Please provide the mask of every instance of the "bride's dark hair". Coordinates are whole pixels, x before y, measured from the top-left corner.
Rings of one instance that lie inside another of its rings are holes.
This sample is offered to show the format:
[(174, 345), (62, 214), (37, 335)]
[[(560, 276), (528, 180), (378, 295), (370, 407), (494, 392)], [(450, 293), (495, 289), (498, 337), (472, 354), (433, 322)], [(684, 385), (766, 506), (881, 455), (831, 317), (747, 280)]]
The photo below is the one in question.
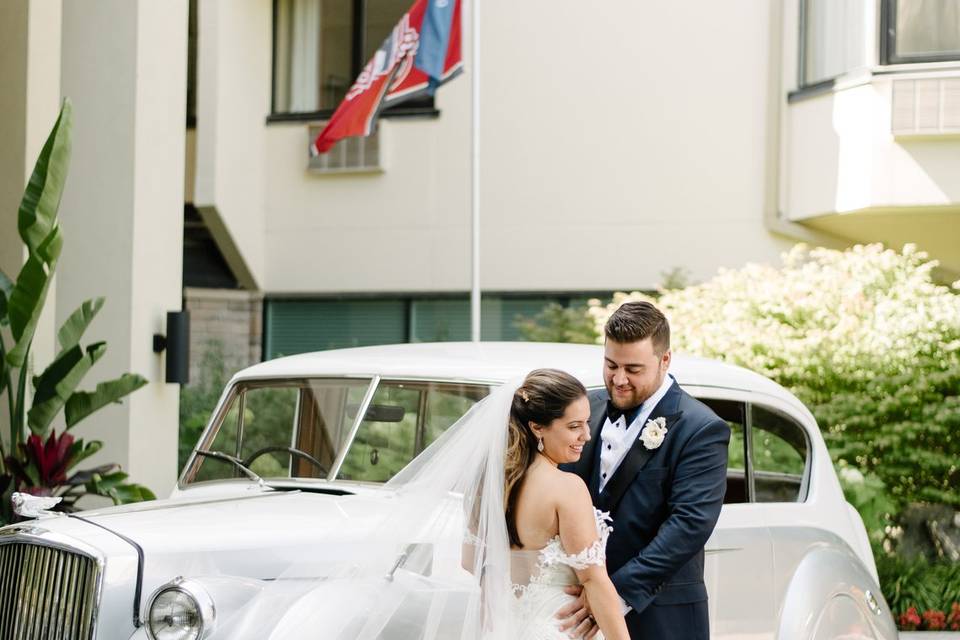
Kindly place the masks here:
[(531, 422), (544, 426), (563, 416), (570, 404), (586, 395), (586, 390), (581, 382), (566, 372), (555, 369), (538, 369), (530, 372), (513, 396), (508, 427), (508, 437), (505, 458), (504, 508), (509, 539), (513, 547), (522, 547), (516, 528), (515, 507), (518, 494), (528, 470), (536, 455), (538, 441), (530, 426)]

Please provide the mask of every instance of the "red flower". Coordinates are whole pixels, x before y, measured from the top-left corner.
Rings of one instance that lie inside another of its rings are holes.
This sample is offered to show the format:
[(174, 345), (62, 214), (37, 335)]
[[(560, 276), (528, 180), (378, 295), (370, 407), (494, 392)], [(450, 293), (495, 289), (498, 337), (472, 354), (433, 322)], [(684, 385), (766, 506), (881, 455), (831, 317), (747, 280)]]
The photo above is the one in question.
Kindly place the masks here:
[(917, 611), (916, 607), (910, 607), (899, 616), (899, 625), (901, 630), (916, 630), (921, 623), (921, 619)]
[(35, 495), (44, 495), (45, 490), (57, 487), (67, 481), (66, 473), (71, 461), (71, 448), (75, 440), (73, 436), (65, 432), (58, 437), (53, 430), (45, 443), (37, 434), (30, 435), (25, 443), (18, 446), (18, 456), (8, 456), (5, 462), (13, 474), (19, 489)]
[(922, 615), (924, 623), (924, 628), (928, 630), (942, 630), (946, 629), (946, 616), (943, 611), (935, 610), (926, 610)]
[(947, 624), (949, 625), (949, 629), (955, 631), (960, 630), (960, 603), (954, 602), (951, 607), (950, 613), (947, 618)]

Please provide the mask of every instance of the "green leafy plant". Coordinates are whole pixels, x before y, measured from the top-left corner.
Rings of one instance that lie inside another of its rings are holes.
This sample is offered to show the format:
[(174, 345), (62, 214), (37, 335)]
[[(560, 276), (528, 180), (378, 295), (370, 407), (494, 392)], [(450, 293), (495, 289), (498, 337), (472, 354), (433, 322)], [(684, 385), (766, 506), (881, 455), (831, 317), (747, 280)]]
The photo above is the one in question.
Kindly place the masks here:
[[(11, 520), (9, 493), (15, 491), (64, 497), (61, 508), (70, 510), (85, 492), (105, 496), (118, 503), (155, 497), (146, 487), (126, 483), (127, 475), (112, 463), (88, 471), (75, 471), (75, 466), (101, 449), (101, 441), (85, 442), (66, 432), (98, 410), (121, 399), (147, 383), (145, 379), (132, 373), (98, 384), (91, 392), (78, 389), (87, 374), (108, 348), (104, 341), (81, 346), (82, 336), (104, 304), (103, 297), (86, 301), (68, 317), (57, 332), (58, 351), (52, 362), (37, 375), (29, 377), (31, 347), (64, 243), (57, 215), (68, 169), (71, 150), (72, 109), (69, 100), (65, 100), (58, 118), (38, 158), (18, 209), (18, 231), (28, 255), (15, 281), (0, 272), (0, 329), (6, 328), (12, 341), (10, 348), (0, 331), (0, 395), (7, 395), (9, 433), (0, 439), (0, 524)], [(65, 430), (57, 436), (52, 422), (63, 412)]]
[(182, 387), (180, 393), (179, 416), (178, 469), (182, 469), (207, 424), (225, 386), (229, 379), (226, 368), (223, 342), (218, 340), (210, 340), (202, 348), (196, 380)]
[(909, 558), (879, 553), (876, 556), (877, 567), (885, 599), (902, 625), (911, 621), (919, 628), (923, 625), (918, 612), (935, 611), (949, 612), (947, 619), (949, 624), (960, 624), (960, 607), (953, 603), (960, 603), (960, 564), (942, 561), (932, 562), (921, 556)]
[(595, 343), (599, 335), (592, 320), (587, 316), (583, 307), (565, 307), (556, 303), (550, 303), (540, 312), (532, 317), (518, 316), (515, 324), (524, 340), (536, 342)]

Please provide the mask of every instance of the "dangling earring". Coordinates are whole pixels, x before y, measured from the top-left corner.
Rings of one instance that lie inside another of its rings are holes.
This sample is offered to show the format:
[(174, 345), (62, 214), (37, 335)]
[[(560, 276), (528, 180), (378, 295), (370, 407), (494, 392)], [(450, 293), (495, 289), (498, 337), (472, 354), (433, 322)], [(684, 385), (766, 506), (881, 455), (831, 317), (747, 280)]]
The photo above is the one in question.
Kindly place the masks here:
[(537, 450), (542, 453), (544, 450), (544, 446), (542, 438), (538, 438), (538, 441)]

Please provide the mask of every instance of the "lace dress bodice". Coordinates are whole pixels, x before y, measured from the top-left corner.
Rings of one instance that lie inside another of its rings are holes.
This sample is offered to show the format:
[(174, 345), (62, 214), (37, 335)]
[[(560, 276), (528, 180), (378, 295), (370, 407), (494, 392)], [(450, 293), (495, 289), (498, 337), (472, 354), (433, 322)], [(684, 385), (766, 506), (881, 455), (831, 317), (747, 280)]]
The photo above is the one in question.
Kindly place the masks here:
[(523, 640), (554, 640), (569, 637), (557, 629), (556, 611), (573, 599), (564, 591), (564, 587), (579, 584), (575, 571), (584, 569), (592, 565), (604, 565), (606, 544), (611, 530), (609, 513), (594, 509), (598, 538), (593, 544), (575, 554), (568, 554), (562, 545), (559, 535), (553, 537), (541, 550), (511, 550), (511, 580), (516, 598), (513, 609), (515, 627)]

